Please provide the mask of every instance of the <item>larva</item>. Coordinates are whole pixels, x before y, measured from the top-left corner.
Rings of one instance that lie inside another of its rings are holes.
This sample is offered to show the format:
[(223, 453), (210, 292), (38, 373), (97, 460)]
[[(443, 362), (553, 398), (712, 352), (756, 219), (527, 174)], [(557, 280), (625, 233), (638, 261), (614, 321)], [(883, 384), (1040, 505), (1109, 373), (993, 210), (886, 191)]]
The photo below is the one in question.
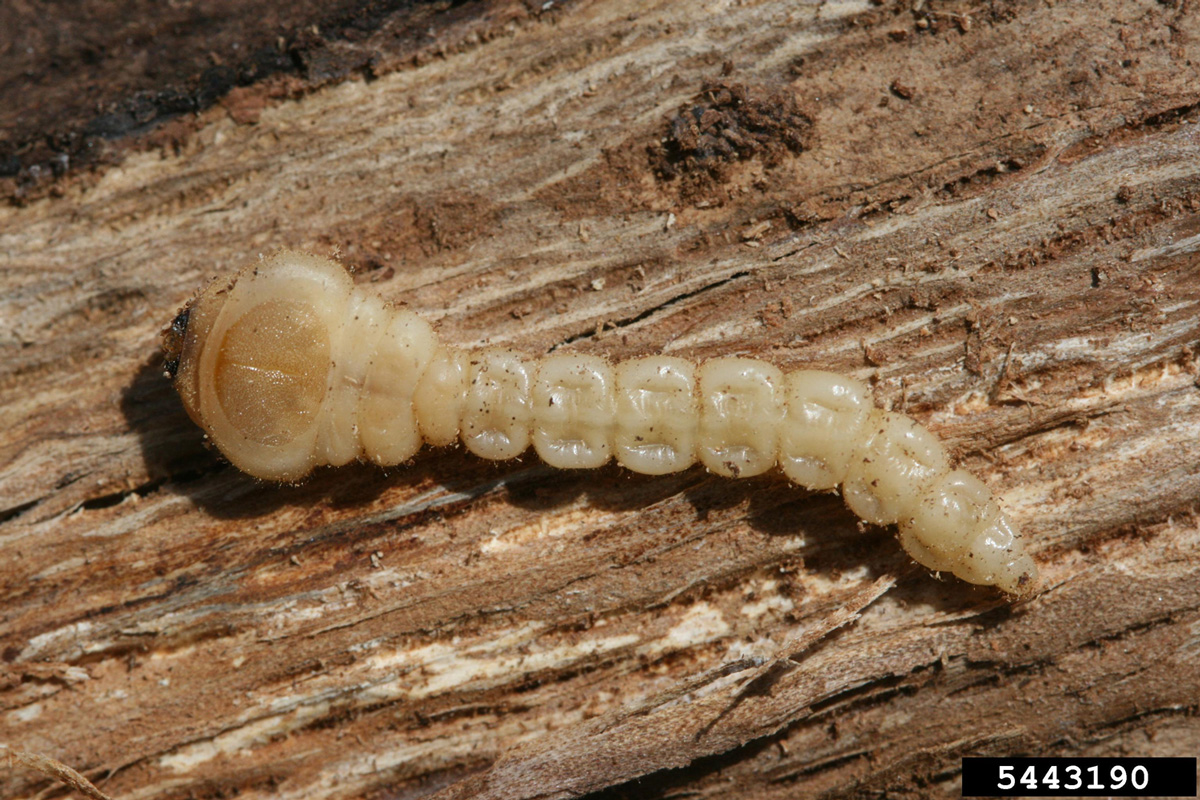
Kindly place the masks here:
[(560, 354), (536, 359), (499, 346), (470, 350), (443, 345), (428, 322), (355, 286), (341, 264), (311, 254), (283, 251), (206, 288), (178, 317), (166, 336), (168, 370), (188, 412), (232, 464), (255, 477), (295, 482), (320, 465), (340, 465), (363, 457), (384, 466), (405, 463), (425, 444), (441, 446), (460, 440), (470, 452), (487, 459), (512, 459), (532, 447), (547, 464), (566, 469), (596, 468), (613, 458), (632, 471), (655, 475), (684, 470), (698, 462), (714, 473), (734, 478), (760, 474), (777, 466), (794, 482), (814, 491), (841, 488), (849, 509), (872, 524), (897, 525), (902, 547), (919, 563), (976, 584), (993, 585), (1012, 594), (1028, 594), (1036, 580), (1036, 566), (984, 483), (951, 464), (937, 437), (905, 415), (877, 409), (865, 384), (833, 373), (807, 370), (786, 373), (766, 362), (745, 358), (717, 358), (699, 364), (669, 356), (649, 356), (612, 364), (596, 355)]

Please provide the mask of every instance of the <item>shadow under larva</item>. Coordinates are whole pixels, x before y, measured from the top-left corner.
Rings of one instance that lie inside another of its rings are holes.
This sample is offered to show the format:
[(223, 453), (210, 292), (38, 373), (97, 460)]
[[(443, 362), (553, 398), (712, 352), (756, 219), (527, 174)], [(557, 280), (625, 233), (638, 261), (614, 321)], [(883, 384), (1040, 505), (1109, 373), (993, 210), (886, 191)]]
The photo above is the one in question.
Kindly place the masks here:
[(496, 346), (470, 350), (443, 344), (426, 320), (355, 286), (341, 264), (308, 253), (282, 251), (206, 288), (176, 319), (164, 337), (168, 368), (187, 412), (235, 467), (263, 479), (294, 482), (321, 464), (339, 466), (359, 458), (390, 466), (407, 461), (424, 445), (448, 445), (460, 440), (470, 452), (487, 459), (512, 459), (532, 447), (549, 466), (567, 469), (596, 468), (613, 458), (633, 472), (656, 475), (685, 470), (698, 461), (712, 472), (736, 479), (779, 467), (791, 481), (815, 491), (840, 487), (849, 509), (872, 524), (897, 525), (901, 544), (912, 558), (929, 568), (1018, 595), (1032, 591), (1037, 571), (1018, 534), (981, 480), (951, 465), (938, 438), (907, 416), (876, 408), (867, 387), (857, 380), (825, 371), (803, 370), (786, 373), (763, 360), (721, 357), (698, 364), (671, 356), (648, 356), (613, 364), (598, 355), (556, 354), (539, 358)]

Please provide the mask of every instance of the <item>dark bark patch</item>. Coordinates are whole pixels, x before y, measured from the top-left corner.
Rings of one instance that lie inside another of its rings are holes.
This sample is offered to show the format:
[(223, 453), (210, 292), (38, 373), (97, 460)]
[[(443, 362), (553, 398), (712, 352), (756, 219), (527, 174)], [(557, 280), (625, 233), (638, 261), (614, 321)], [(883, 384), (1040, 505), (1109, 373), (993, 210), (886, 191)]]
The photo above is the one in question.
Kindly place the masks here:
[(801, 108), (794, 95), (786, 91), (772, 91), (764, 87), (721, 81), (706, 83), (695, 99), (682, 107), (668, 119), (658, 140), (648, 147), (651, 169), (661, 181), (681, 181), (681, 194), (694, 196), (728, 179), (729, 165), (755, 158), (768, 167), (777, 165), (790, 155), (799, 154), (810, 146), (813, 126), (812, 116)]

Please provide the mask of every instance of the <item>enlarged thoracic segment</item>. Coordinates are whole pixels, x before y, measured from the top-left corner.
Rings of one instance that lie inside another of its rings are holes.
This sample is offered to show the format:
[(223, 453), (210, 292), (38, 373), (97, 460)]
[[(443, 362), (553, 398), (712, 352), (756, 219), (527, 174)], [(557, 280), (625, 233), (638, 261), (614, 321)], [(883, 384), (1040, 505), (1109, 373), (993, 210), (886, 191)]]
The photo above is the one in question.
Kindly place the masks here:
[(731, 477), (757, 475), (778, 465), (791, 480), (812, 490), (842, 489), (849, 508), (871, 523), (897, 525), (902, 546), (922, 565), (1018, 595), (1032, 590), (1037, 568), (985, 485), (965, 471), (952, 469), (942, 445), (930, 432), (906, 416), (877, 409), (863, 383), (834, 373), (806, 370), (786, 374), (765, 361), (724, 357), (697, 365), (675, 357), (653, 356), (612, 364), (597, 356), (562, 354), (535, 359), (501, 347), (466, 350), (442, 345), (427, 322), (354, 286), (343, 266), (316, 256), (284, 251), (206, 289), (190, 306), (181, 346), (172, 338), (179, 364), (174, 381), (189, 413), (233, 464), (260, 479), (297, 481), (317, 466), (365, 459), (389, 466), (407, 461), (425, 444), (446, 445), (460, 439), (469, 451), (487, 459), (515, 459), (531, 445), (545, 462), (559, 468), (596, 468), (612, 458), (635, 473), (662, 474), (682, 470), (699, 461), (712, 472)]

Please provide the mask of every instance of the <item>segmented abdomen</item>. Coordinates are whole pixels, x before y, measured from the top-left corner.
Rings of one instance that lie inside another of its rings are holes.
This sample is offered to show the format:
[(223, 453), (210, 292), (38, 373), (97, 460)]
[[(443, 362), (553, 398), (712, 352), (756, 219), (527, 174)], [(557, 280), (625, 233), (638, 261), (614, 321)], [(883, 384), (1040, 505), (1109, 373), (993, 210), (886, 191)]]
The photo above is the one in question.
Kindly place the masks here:
[(352, 285), (340, 265), (317, 257), (286, 252), (240, 273), (231, 286), (203, 293), (191, 306), (176, 383), (189, 411), (236, 466), (262, 478), (293, 481), (320, 464), (340, 465), (359, 457), (389, 466), (409, 460), (424, 444), (449, 445), (459, 438), (470, 452), (487, 459), (514, 459), (531, 446), (548, 465), (569, 469), (596, 468), (613, 459), (631, 471), (657, 475), (686, 469), (698, 462), (712, 472), (734, 478), (760, 474), (778, 466), (793, 482), (815, 491), (841, 487), (848, 506), (863, 519), (879, 525), (897, 524), (902, 545), (914, 559), (930, 568), (1019, 594), (1032, 588), (1036, 567), (985, 485), (966, 472), (953, 468), (937, 437), (905, 415), (877, 409), (862, 382), (828, 372), (803, 370), (786, 374), (766, 361), (721, 357), (697, 364), (671, 356), (650, 356), (612, 364), (598, 356), (565, 354), (534, 358), (503, 348), (468, 350), (443, 346), (427, 322), (407, 310), (392, 308)]

